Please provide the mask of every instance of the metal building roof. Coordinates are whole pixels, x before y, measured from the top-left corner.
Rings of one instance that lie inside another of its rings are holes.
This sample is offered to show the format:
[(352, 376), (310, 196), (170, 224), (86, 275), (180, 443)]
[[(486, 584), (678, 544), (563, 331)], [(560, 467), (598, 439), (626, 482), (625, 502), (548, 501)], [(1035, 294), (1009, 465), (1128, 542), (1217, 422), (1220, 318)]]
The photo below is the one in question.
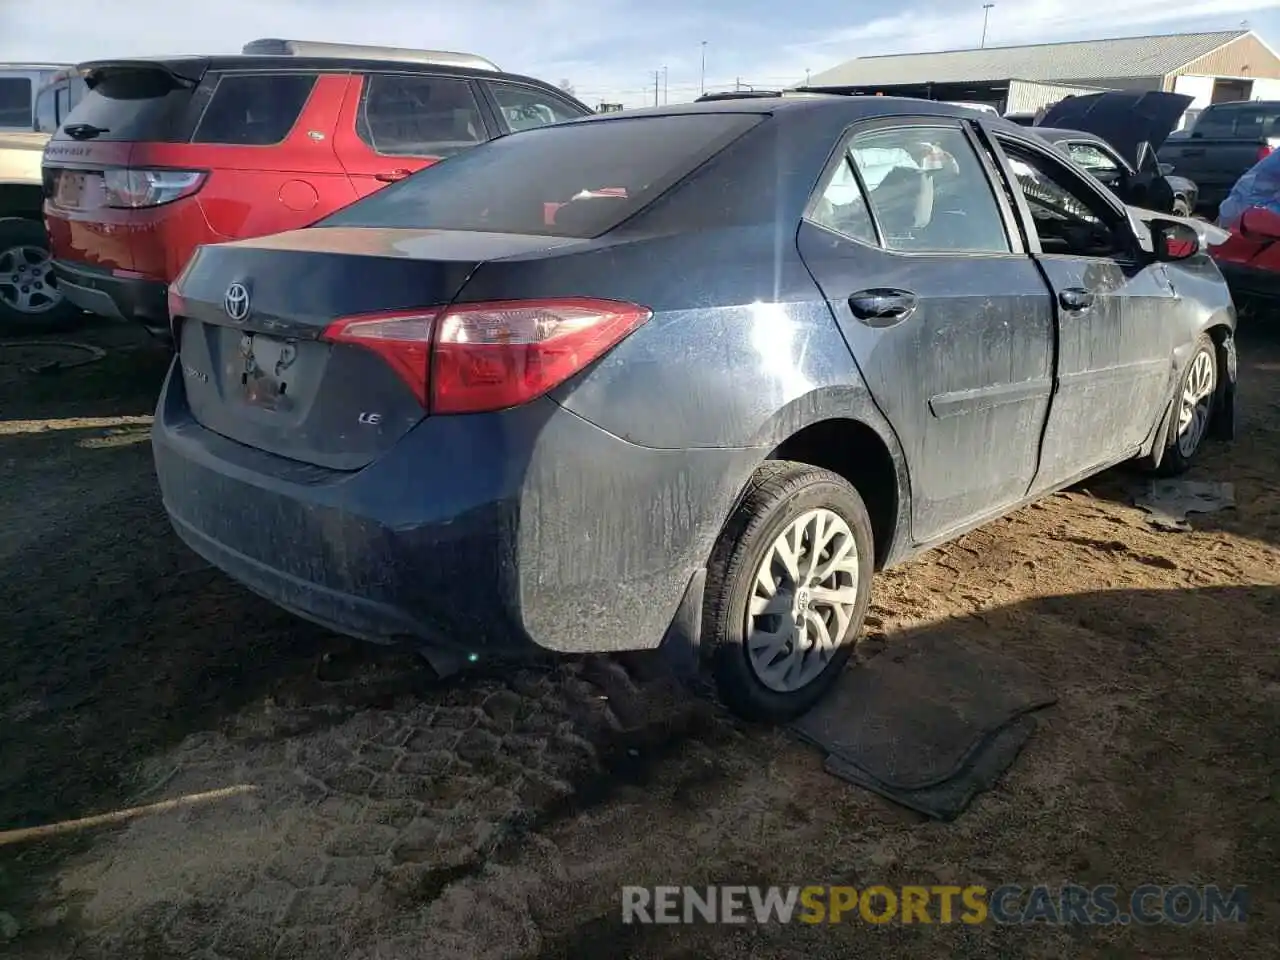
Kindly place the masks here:
[(851, 85), (1003, 80), (1013, 78), (1036, 81), (1077, 81), (1089, 79), (1162, 77), (1252, 31), (1227, 31), (1148, 36), (923, 53), (860, 57), (812, 76), (808, 87)]

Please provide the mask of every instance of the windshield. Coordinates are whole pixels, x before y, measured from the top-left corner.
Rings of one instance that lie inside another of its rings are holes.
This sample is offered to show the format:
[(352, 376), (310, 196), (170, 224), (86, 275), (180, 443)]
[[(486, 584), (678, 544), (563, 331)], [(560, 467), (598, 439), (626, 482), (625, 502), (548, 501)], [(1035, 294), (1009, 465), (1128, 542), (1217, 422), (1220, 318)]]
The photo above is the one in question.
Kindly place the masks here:
[(762, 119), (758, 114), (708, 113), (637, 117), (569, 123), (530, 130), (504, 137), (437, 163), (322, 220), (317, 226), (416, 228), (561, 236), (584, 238), (599, 236), (634, 214)]

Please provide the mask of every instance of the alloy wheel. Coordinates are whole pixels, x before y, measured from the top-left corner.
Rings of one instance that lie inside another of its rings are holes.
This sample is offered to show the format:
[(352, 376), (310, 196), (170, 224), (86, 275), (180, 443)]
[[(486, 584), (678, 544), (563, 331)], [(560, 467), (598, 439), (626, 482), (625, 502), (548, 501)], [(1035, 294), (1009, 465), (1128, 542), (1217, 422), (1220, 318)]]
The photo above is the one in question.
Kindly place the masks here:
[(1179, 404), (1177, 427), (1177, 447), (1183, 457), (1189, 458), (1196, 452), (1207, 430), (1213, 397), (1216, 386), (1216, 364), (1210, 352), (1202, 350), (1193, 359), (1184, 382)]
[(843, 642), (856, 611), (860, 560), (854, 536), (847, 522), (833, 511), (824, 508), (808, 511), (788, 524), (766, 552), (756, 574), (746, 614), (745, 631), (748, 660), (755, 675), (764, 686), (779, 693), (790, 693), (805, 687), (821, 674)]
[(52, 283), (52, 264), (48, 251), (33, 245), (18, 245), (0, 251), (0, 303), (19, 313), (28, 314), (41, 314), (54, 309), (62, 303), (62, 295)]

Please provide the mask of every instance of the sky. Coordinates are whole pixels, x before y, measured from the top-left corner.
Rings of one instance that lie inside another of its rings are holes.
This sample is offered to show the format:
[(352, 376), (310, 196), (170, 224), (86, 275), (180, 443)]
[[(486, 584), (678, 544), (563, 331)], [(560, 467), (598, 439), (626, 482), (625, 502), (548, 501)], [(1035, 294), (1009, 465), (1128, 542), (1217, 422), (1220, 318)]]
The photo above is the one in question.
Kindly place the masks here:
[[(698, 4), (669, 0), (473, 0), (454, 3), (395, 0), (57, 0), (51, 9), (34, 0), (0, 0), (0, 60), (71, 62), (115, 56), (237, 52), (248, 39), (273, 37), (457, 50), (484, 55), (505, 70), (571, 84), (577, 95), (591, 106), (607, 101), (636, 106), (654, 102), (655, 71), (660, 101), (694, 99), (702, 88), (704, 49), (706, 89), (776, 88), (804, 81), (806, 76), (856, 56), (976, 47), (983, 28), (983, 0), (907, 0), (891, 4), (861, 0), (702, 0)], [(1161, 33), (1233, 29), (1245, 22), (1274, 48), (1280, 49), (1280, 1), (1260, 0), (998, 0), (989, 12), (987, 46)]]

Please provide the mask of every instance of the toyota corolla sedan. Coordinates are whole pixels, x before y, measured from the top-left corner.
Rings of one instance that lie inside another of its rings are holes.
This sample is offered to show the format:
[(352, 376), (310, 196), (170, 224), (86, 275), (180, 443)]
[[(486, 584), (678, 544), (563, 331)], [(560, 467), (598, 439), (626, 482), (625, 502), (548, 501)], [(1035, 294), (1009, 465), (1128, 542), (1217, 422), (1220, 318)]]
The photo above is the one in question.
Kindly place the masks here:
[(540, 649), (570, 653), (664, 647), (687, 665), (712, 672), (725, 702), (744, 716), (778, 722), (808, 709), (836, 677), (861, 633), (873, 573), (1109, 466), (1134, 459), (1166, 474), (1186, 470), (1206, 440), (1234, 432), (1234, 310), (1220, 274), (1205, 251), (1215, 227), (1130, 207), (1028, 129), (953, 105), (890, 98), (831, 97), (707, 102), (589, 118), (499, 139), (429, 168), (301, 231), (200, 249), (171, 292), (177, 352), (154, 419), (154, 452), (163, 499), (178, 535), (203, 557), (278, 605), (351, 637), (415, 643), (441, 668)]

